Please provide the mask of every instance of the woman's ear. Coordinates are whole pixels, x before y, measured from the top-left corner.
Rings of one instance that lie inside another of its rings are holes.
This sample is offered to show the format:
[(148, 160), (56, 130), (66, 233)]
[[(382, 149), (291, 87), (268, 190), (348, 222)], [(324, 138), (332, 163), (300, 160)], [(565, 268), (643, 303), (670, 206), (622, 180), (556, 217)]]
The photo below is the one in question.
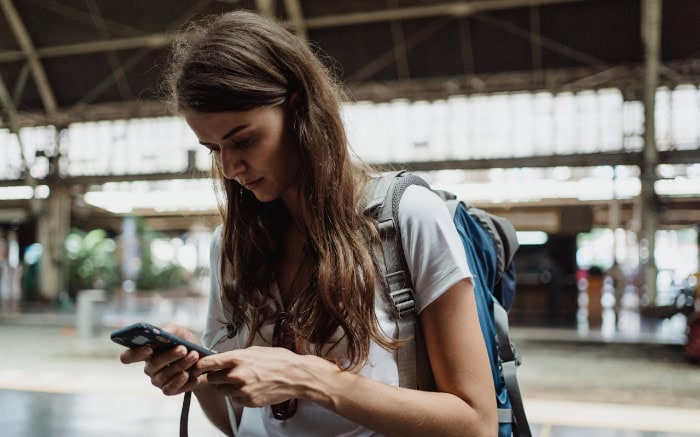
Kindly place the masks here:
[(293, 115), (299, 108), (300, 100), (299, 93), (295, 92), (291, 94), (287, 100), (287, 107), (291, 112)]

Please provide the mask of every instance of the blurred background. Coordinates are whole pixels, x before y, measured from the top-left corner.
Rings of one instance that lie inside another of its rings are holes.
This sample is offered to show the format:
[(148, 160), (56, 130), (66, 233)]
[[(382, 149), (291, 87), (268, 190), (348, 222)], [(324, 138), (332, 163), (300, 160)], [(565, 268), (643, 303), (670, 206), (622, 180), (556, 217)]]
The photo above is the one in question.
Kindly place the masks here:
[[(698, 292), (700, 209), (700, 3), (696, 0), (131, 0), (0, 0), (0, 345), (0, 428), (10, 436), (169, 435), (176, 433), (180, 399), (160, 396), (138, 369), (118, 364), (119, 347), (108, 340), (109, 331), (136, 321), (175, 322), (200, 332), (204, 323), (209, 274), (209, 242), (220, 219), (208, 172), (210, 158), (181, 119), (167, 113), (162, 103), (161, 74), (174, 33), (191, 20), (243, 7), (277, 19), (311, 44), (346, 85), (350, 99), (342, 108), (351, 145), (360, 160), (415, 171), (436, 187), (451, 190), (470, 203), (507, 218), (517, 227), (521, 248), (517, 254), (518, 290), (511, 314), (512, 331), (524, 361), (520, 372), (525, 402), (536, 436), (700, 435), (700, 324)], [(201, 435), (217, 435), (195, 407), (191, 426)]]

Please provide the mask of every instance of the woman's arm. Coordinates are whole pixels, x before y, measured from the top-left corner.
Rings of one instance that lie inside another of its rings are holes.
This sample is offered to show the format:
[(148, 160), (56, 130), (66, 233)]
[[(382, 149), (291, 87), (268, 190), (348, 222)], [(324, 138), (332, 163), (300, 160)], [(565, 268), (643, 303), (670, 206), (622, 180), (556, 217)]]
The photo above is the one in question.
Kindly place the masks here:
[(486, 350), (479, 325), (471, 280), (466, 279), (458, 282), (421, 312), (420, 320), (438, 392), (426, 392), (391, 386), (339, 368), (324, 359), (311, 355), (297, 355), (280, 348), (248, 348), (202, 358), (195, 367), (195, 375), (209, 370), (208, 381), (219, 386), (219, 392), (230, 395), (243, 405), (253, 407), (274, 404), (290, 398), (309, 399), (357, 423), (385, 435), (412, 436), (438, 435), (445, 436), (492, 436), (497, 434), (497, 415), (492, 378)]
[[(204, 384), (193, 390), (202, 409), (209, 420), (219, 429), (225, 434), (233, 437), (233, 433), (224, 396), (217, 391), (216, 387), (208, 384)], [(235, 415), (239, 424), (242, 412), (242, 407), (234, 403)]]
[[(205, 376), (195, 377), (190, 370), (199, 358), (196, 351), (188, 351), (183, 345), (154, 354), (150, 347), (143, 347), (124, 351), (120, 356), (122, 363), (129, 364), (144, 361), (144, 373), (149, 376), (153, 385), (169, 396), (176, 395), (191, 391), (195, 394), (202, 409), (213, 424), (227, 435), (233, 435), (224, 396), (207, 383)], [(165, 324), (163, 329), (194, 343), (200, 344), (195, 335), (183, 327), (172, 324)], [(239, 420), (243, 408), (239, 406), (236, 410), (236, 419)]]
[(330, 379), (324, 380), (325, 386), (320, 395), (326, 397), (323, 404), (344, 416), (386, 435), (406, 436), (419, 435), (493, 436), (497, 434), (497, 411), (490, 367), (477, 316), (472, 284), (469, 280), (463, 280), (451, 287), (448, 291), (426, 308), (420, 315), (421, 324), (438, 392), (428, 392), (390, 387), (349, 372), (340, 373), (336, 383)]

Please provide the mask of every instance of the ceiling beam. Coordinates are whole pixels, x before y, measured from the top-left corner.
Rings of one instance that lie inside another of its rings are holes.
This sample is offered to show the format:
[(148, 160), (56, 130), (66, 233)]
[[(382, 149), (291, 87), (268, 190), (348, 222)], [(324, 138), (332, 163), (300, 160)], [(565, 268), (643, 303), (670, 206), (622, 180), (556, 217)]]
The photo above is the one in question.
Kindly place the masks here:
[(306, 21), (304, 17), (301, 5), (300, 0), (284, 0), (284, 4), (289, 18), (289, 22), (288, 26), (293, 30), (295, 34), (303, 40), (308, 42), (308, 34)]
[[(465, 16), (478, 12), (530, 6), (579, 2), (591, 0), (496, 0), (460, 1), (422, 7), (400, 8), (377, 11), (315, 17), (303, 17), (298, 0), (284, 0), (291, 21), (285, 24), (291, 27), (310, 30), (337, 26), (436, 16)], [(173, 33), (156, 33), (135, 37), (114, 39), (102, 41), (91, 41), (82, 43), (40, 48), (35, 50), (36, 55), (41, 58), (70, 56), (119, 50), (124, 50), (144, 48), (162, 48), (170, 45), (174, 37)], [(0, 62), (16, 62), (25, 59), (23, 51), (5, 51), (0, 53)], [(259, 0), (255, 3), (263, 4), (269, 0)]]
[(364, 65), (364, 66), (347, 77), (348, 82), (362, 82), (366, 81), (377, 72), (394, 62), (397, 51), (407, 53), (413, 48), (428, 38), (447, 25), (452, 19), (445, 17), (438, 17), (433, 20), (406, 38), (403, 38), (391, 48)]
[(15, 82), (15, 87), (14, 91), (12, 95), (12, 100), (16, 106), (20, 104), (22, 95), (25, 89), (26, 83), (28, 79), (30, 73), (30, 69), (29, 65), (25, 62), (20, 69), (19, 73)]
[[(41, 58), (45, 58), (71, 56), (120, 50), (144, 49), (145, 48), (156, 49), (169, 46), (174, 38), (174, 34), (164, 33), (158, 33), (136, 37), (105, 40), (63, 45), (41, 48), (36, 50), (36, 55)], [(24, 53), (20, 51), (7, 51), (5, 52), (0, 52), (0, 62), (16, 62), (25, 59)]]
[(57, 106), (55, 97), (48, 80), (44, 69), (40, 61), (28, 31), (13, 4), (11, 0), (0, 0), (0, 4), (16, 39), (21, 49), (24, 56), (28, 62), (39, 94), (45, 109), (47, 113), (52, 114), (56, 112)]
[(475, 68), (471, 29), (469, 20), (465, 18), (458, 19), (459, 38), (460, 50), (465, 75), (470, 75), (475, 73)]
[(78, 108), (82, 107), (91, 103), (108, 89), (116, 82), (122, 80), (126, 81), (125, 76), (128, 71), (134, 67), (151, 53), (151, 51), (147, 49), (143, 49), (130, 56), (125, 62), (121, 62), (113, 67), (112, 74), (103, 78), (101, 81), (86, 93), (80, 99), (74, 106)]
[(255, 0), (256, 10), (262, 15), (268, 18), (272, 19), (276, 19), (276, 8), (274, 0)]
[(0, 75), (0, 104), (5, 110), (7, 115), (9, 131), (15, 135), (19, 149), (22, 168), (24, 174), (24, 178), (23, 182), (27, 185), (34, 186), (34, 181), (30, 174), (28, 161), (25, 154), (22, 140), (19, 134), (19, 130), (20, 126), (17, 120), (18, 113), (4, 81)]
[[(156, 100), (139, 100), (137, 101), (116, 102), (103, 104), (77, 105), (73, 107), (59, 110), (54, 115), (49, 115), (43, 112), (32, 112), (24, 111), (16, 113), (16, 123), (19, 128), (26, 127), (55, 125), (64, 126), (72, 123), (139, 118), (158, 117), (171, 115), (163, 103)], [(0, 120), (0, 128), (8, 128), (9, 126)]]
[(387, 21), (424, 18), (434, 16), (445, 16), (460, 17), (482, 12), (532, 6), (569, 3), (585, 1), (590, 0), (475, 0), (471, 1), (456, 1), (433, 5), (352, 13), (317, 17), (310, 17), (306, 18), (306, 24), (309, 29), (316, 29)]
[[(355, 81), (346, 83), (353, 100), (360, 101), (387, 102), (399, 98), (413, 100), (437, 100), (456, 95), (489, 94), (504, 92), (521, 92), (548, 91), (554, 94), (562, 92), (575, 92), (583, 90), (606, 88), (615, 88), (624, 89), (637, 85), (642, 73), (641, 67), (625, 66), (609, 66), (602, 74), (599, 69), (587, 66), (567, 69), (543, 70), (539, 78), (534, 76), (531, 71), (508, 72), (476, 75), (472, 74), (429, 78), (413, 78), (409, 81)], [(694, 76), (696, 80), (700, 80), (700, 70)]]
[[(563, 166), (572, 167), (614, 166), (621, 165), (642, 165), (642, 151), (633, 152), (617, 151), (580, 154), (542, 156), (515, 157), (482, 159), (430, 161), (412, 162), (393, 162), (379, 164), (391, 168), (400, 168), (412, 171), (460, 170), (476, 170), (498, 168), (550, 168)], [(659, 164), (692, 164), (700, 162), (700, 148), (696, 149), (665, 151), (659, 153)]]
[(557, 41), (545, 37), (529, 29), (525, 29), (519, 26), (504, 20), (486, 14), (482, 14), (474, 17), (475, 20), (485, 23), (523, 39), (530, 41), (531, 44), (537, 44), (563, 56), (581, 63), (594, 66), (605, 63), (600, 59), (570, 47)]
[[(140, 49), (118, 65), (113, 67), (112, 75), (106, 77), (95, 86), (80, 99), (74, 106), (76, 109), (80, 110), (85, 106), (91, 103), (108, 89), (112, 84), (121, 80), (126, 81), (125, 74), (151, 53), (151, 48), (147, 47)], [(166, 31), (174, 30), (180, 27), (192, 17), (208, 5), (209, 0), (200, 0), (189, 9), (166, 27)]]
[(533, 6), (529, 8), (530, 36), (531, 58), (533, 73), (535, 81), (541, 81), (543, 65), (543, 56), (540, 16), (539, 9)]
[[(460, 170), (479, 170), (499, 168), (551, 168), (563, 166), (578, 167), (610, 166), (625, 165), (640, 165), (642, 161), (642, 151), (631, 152), (620, 151), (580, 154), (480, 159), (375, 163), (379, 167), (399, 168), (415, 171)], [(144, 174), (93, 175), (65, 177), (60, 180), (68, 185), (99, 185), (110, 182), (151, 181), (182, 179), (205, 179), (211, 177), (207, 171), (185, 170), (180, 172), (175, 172)], [(696, 149), (663, 151), (659, 153), (659, 164), (695, 164), (700, 162), (700, 148)], [(0, 180), (0, 187), (17, 186), (25, 184), (23, 180)], [(43, 182), (38, 180), (38, 185)]]
[[(39, 7), (58, 15), (62, 19), (67, 19), (71, 21), (90, 25), (94, 25), (93, 19), (90, 13), (86, 12), (82, 9), (65, 4), (65, 0), (58, 1), (54, 0), (22, 0), (28, 1)], [(137, 35), (144, 32), (143, 30), (126, 24), (106, 19), (104, 19), (104, 23), (109, 29), (110, 33), (124, 35)]]
[[(394, 63), (396, 67), (397, 76), (399, 80), (410, 80), (410, 69), (408, 61), (408, 53), (406, 46), (403, 27), (401, 22), (397, 20), (391, 20), (390, 25), (392, 42), (394, 46)], [(387, 0), (388, 5), (393, 8), (398, 8), (398, 0)]]
[[(643, 74), (643, 66), (619, 66), (609, 65), (602, 72), (599, 68), (585, 67), (551, 70), (543, 70), (541, 80), (535, 81), (531, 71), (511, 72), (491, 74), (450, 76), (431, 78), (415, 78), (405, 81), (389, 81), (349, 82), (345, 84), (353, 101), (387, 102), (395, 99), (422, 100), (434, 100), (443, 99), (456, 95), (489, 94), (504, 92), (522, 92), (545, 91), (553, 93), (568, 92), (605, 88), (616, 88), (624, 91), (638, 86)], [(71, 108), (63, 108), (51, 117), (43, 111), (23, 111), (16, 114), (17, 127), (56, 125), (64, 126), (70, 123), (120, 119), (154, 117), (171, 115), (161, 101), (144, 99), (139, 101), (116, 102), (79, 105)], [(681, 61), (675, 61), (665, 64), (680, 73), (672, 78), (662, 75), (659, 85), (672, 88), (679, 84), (686, 83), (695, 84), (700, 83), (700, 59), (688, 59)], [(0, 128), (8, 128), (7, 123), (0, 119)]]
[[(124, 75), (118, 72), (123, 71), (123, 66), (119, 57), (115, 51), (106, 52), (108, 62), (112, 70), (112, 74), (118, 90), (121, 96), (122, 100), (133, 100), (133, 95), (129, 84)], [(101, 39), (106, 40), (110, 38), (110, 33), (100, 8), (96, 0), (85, 0), (88, 9), (92, 18), (93, 23)]]

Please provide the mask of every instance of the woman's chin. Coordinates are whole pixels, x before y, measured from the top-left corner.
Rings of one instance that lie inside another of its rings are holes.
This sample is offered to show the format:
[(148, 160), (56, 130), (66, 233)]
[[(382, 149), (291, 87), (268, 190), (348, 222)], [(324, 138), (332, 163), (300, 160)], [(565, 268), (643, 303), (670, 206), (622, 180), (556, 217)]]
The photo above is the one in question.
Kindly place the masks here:
[(253, 194), (258, 201), (263, 203), (267, 203), (272, 202), (278, 199), (278, 197), (272, 196), (268, 194), (264, 193), (257, 192), (253, 192)]

